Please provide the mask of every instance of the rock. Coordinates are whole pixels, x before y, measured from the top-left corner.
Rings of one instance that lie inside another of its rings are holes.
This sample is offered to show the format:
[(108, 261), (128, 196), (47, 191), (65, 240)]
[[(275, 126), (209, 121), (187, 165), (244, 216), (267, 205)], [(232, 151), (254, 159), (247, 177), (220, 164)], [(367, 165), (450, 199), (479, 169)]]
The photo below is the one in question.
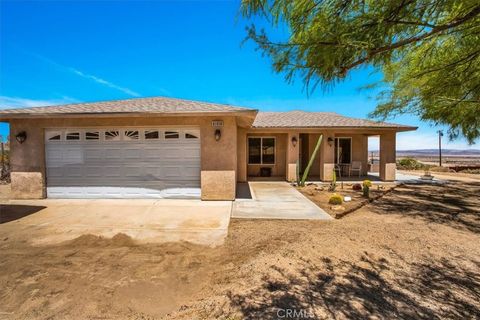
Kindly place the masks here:
[(334, 211), (345, 211), (345, 207), (344, 207), (340, 205), (336, 205), (329, 207)]
[(349, 196), (345, 196), (344, 199), (345, 202), (349, 202), (353, 199)]

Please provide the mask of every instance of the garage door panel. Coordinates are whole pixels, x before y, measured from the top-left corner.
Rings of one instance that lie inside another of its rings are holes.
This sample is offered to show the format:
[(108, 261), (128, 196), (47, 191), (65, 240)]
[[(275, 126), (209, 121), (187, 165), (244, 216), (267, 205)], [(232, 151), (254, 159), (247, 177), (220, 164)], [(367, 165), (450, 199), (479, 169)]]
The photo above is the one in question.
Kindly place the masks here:
[[(121, 140), (125, 137), (117, 137), (115, 141), (110, 140), (106, 141), (102, 138), (98, 140), (62, 141), (46, 141), (47, 183), (47, 192), (49, 197), (58, 198), (155, 198), (174, 197), (187, 198), (191, 197), (198, 198), (200, 194), (200, 139), (186, 139), (183, 129), (168, 129), (180, 133), (177, 139), (165, 139), (162, 132), (159, 139), (145, 140), (143, 134), (139, 134), (139, 139), (131, 140)], [(106, 129), (97, 129), (101, 132), (110, 131), (117, 131), (114, 127)], [(195, 134), (199, 137), (199, 130), (192, 129)], [(78, 129), (81, 133), (88, 129)], [(130, 129), (136, 130), (142, 133), (141, 129)], [(117, 130), (122, 133), (124, 128)], [(105, 136), (101, 133), (100, 138)]]

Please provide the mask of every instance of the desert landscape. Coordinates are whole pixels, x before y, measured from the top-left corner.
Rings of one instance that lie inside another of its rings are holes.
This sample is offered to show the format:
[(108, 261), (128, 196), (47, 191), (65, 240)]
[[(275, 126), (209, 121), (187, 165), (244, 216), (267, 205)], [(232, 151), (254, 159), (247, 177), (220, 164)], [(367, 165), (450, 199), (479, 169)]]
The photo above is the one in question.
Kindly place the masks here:
[(0, 318), (5, 319), (277, 319), (279, 310), (291, 308), (304, 311), (314, 319), (335, 318), (339, 319), (366, 318), (466, 319), (480, 317), (480, 194), (480, 182), (453, 181), (443, 185), (401, 185), (383, 197), (340, 219), (329, 221), (231, 220), (226, 244), (213, 248), (187, 243), (141, 244), (120, 233), (110, 239), (87, 235), (57, 245), (31, 246), (28, 238), (15, 237), (15, 221), (0, 224), (0, 287)]

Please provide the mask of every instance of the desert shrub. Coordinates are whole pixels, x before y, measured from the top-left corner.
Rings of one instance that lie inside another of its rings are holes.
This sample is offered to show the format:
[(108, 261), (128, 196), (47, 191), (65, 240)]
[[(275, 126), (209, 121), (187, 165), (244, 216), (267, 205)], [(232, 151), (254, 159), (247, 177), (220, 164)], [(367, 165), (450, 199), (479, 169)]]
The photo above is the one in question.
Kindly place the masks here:
[(439, 172), (455, 172), (447, 167), (443, 167), (435, 166), (430, 168), (430, 171)]
[(480, 174), (480, 169), (466, 169), (459, 172), (465, 173), (474, 174)]
[(342, 196), (337, 194), (333, 194), (329, 199), (329, 204), (335, 205), (339, 205), (343, 203), (343, 199)]
[(406, 157), (401, 159), (397, 161), (397, 168), (403, 170), (418, 170), (427, 169), (430, 167), (427, 165), (423, 164), (415, 159), (410, 157)]
[(362, 185), (358, 183), (357, 183), (352, 186), (352, 190), (357, 191), (361, 191), (362, 189)]

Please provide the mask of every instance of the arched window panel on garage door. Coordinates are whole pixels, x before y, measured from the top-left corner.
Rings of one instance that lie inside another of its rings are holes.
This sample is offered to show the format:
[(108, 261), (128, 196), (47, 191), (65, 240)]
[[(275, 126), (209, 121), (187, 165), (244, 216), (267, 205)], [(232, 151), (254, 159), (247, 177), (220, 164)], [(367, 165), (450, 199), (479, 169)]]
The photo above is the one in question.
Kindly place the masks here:
[(76, 141), (80, 140), (80, 131), (66, 131), (65, 136), (65, 140), (70, 141)]
[(179, 131), (173, 130), (167, 130), (164, 135), (165, 139), (179, 139), (180, 137)]
[(199, 131), (197, 130), (186, 130), (185, 133), (185, 139), (198, 139), (199, 137)]
[(108, 130), (104, 132), (105, 141), (119, 141), (121, 140), (120, 131), (116, 130)]
[(100, 131), (96, 130), (90, 130), (85, 132), (85, 140), (89, 141), (93, 141), (100, 140)]
[(146, 129), (144, 132), (144, 136), (145, 140), (156, 140), (160, 139), (160, 131), (155, 129)]
[(47, 142), (48, 141), (61, 141), (62, 139), (62, 131), (47, 131), (45, 134)]

